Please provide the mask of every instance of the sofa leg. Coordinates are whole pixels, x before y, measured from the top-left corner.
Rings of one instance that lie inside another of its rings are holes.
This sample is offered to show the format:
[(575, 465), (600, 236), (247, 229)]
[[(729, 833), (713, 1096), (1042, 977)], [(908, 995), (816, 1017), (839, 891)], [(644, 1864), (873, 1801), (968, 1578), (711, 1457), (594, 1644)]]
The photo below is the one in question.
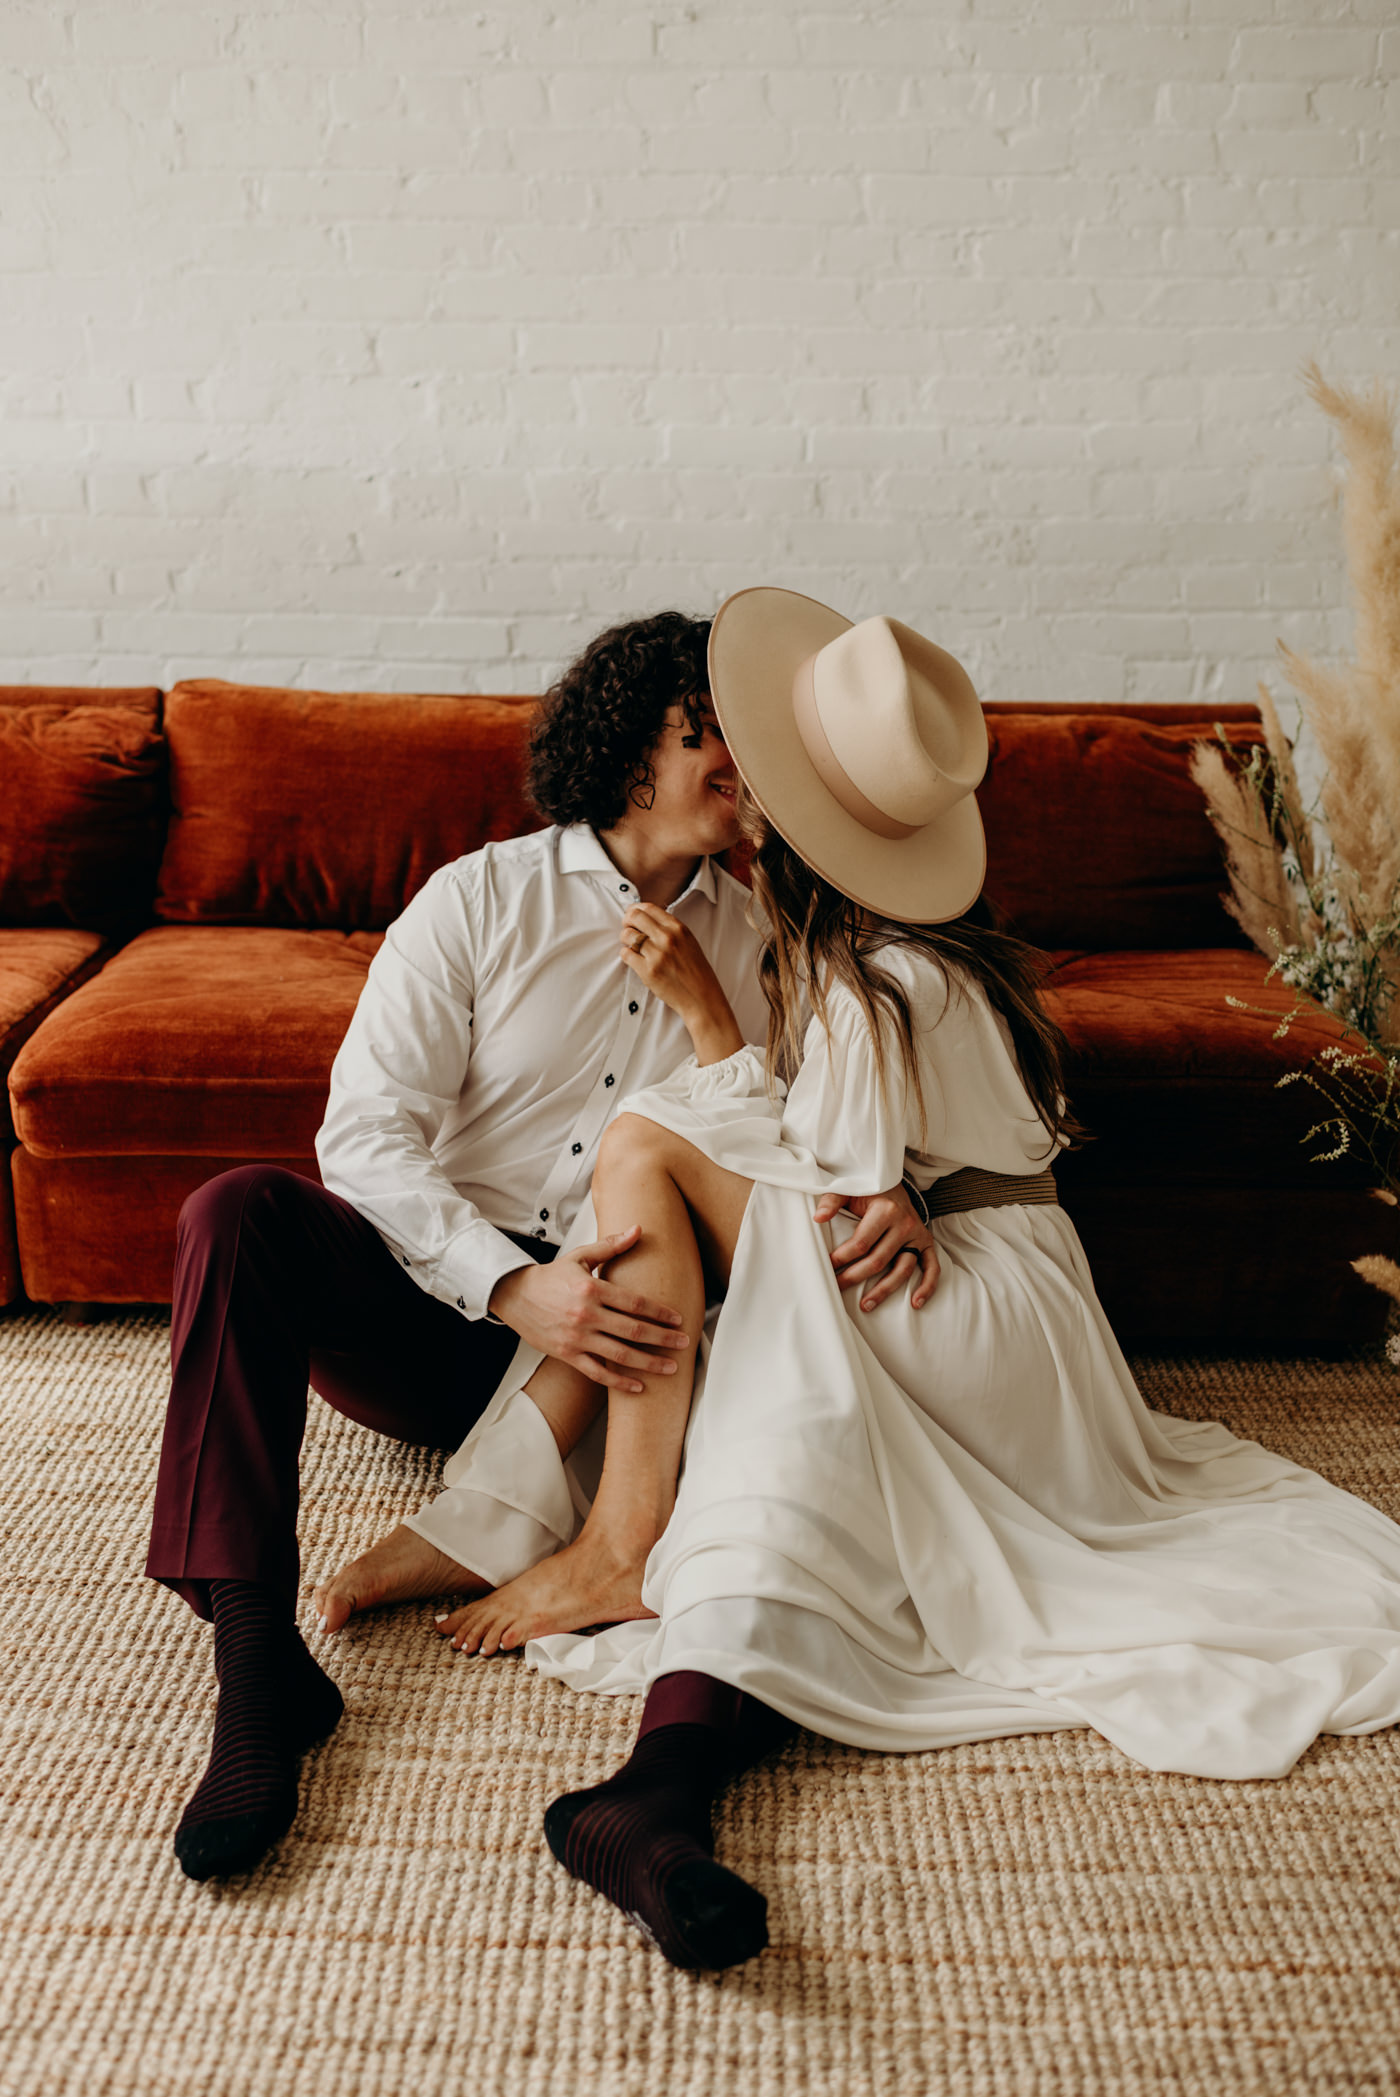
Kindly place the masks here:
[(61, 1316), (63, 1324), (70, 1327), (81, 1327), (101, 1322), (103, 1307), (97, 1303), (79, 1302), (67, 1302), (60, 1306)]

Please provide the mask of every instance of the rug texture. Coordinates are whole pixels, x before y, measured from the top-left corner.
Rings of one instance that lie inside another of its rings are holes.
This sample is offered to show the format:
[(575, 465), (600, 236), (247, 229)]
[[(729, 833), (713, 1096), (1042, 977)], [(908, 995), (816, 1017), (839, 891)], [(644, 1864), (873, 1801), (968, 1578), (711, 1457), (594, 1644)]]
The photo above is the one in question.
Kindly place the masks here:
[[(71, 1330), (47, 1314), (0, 1319), (4, 1732), (0, 1762), (0, 2094), (21, 2097), (544, 2097), (545, 2092), (690, 2097), (1116, 2097), (1400, 2090), (1400, 1743), (1394, 1734), (1320, 1742), (1284, 1782), (1228, 1784), (1144, 1773), (1091, 1733), (1057, 1734), (899, 1758), (864, 1755), (807, 1737), (735, 1788), (720, 1827), (720, 1855), (769, 1896), (773, 1947), (726, 1977), (677, 1974), (614, 1911), (553, 1864), (540, 1833), (548, 1799), (605, 1775), (626, 1753), (638, 1704), (583, 1697), (535, 1679), (519, 1661), (452, 1658), (419, 1605), (360, 1622), (324, 1652), (348, 1702), (345, 1722), (305, 1764), (298, 1827), (258, 1873), (215, 1887), (186, 1882), (169, 1849), (172, 1824), (205, 1759), (213, 1700), (207, 1629), (140, 1574), (164, 1394), (168, 1327), (147, 1315)], [(1344, 1364), (1196, 1360), (1136, 1363), (1150, 1402), (1269, 1443), (1400, 1517), (1400, 1377), (1381, 1360)], [(304, 1570), (319, 1575), (380, 1534), (435, 1487), (435, 1455), (387, 1444), (315, 1405), (305, 1464)]]

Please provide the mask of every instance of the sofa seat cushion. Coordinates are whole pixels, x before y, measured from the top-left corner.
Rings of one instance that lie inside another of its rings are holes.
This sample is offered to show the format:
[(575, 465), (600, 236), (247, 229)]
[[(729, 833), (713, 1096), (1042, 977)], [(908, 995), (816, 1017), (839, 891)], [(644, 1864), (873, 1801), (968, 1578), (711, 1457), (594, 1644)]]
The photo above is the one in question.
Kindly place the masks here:
[(153, 689), (74, 692), (66, 689), (0, 687), (0, 923), (17, 926), (65, 925), (100, 932), (129, 931), (149, 919), (165, 831), (164, 745), (159, 730), (159, 693)]
[[(208, 1180), (247, 1161), (239, 1156), (38, 1158), (22, 1148), (13, 1157), (13, 1198), (23, 1254), (25, 1292), (37, 1302), (170, 1303), (178, 1219), (183, 1202)], [(299, 1156), (267, 1161), (316, 1179), (315, 1158)]]
[[(1376, 1176), (1358, 1157), (1316, 1165), (1301, 1138), (1327, 1111), (1319, 1095), (1303, 1082), (1279, 1089), (1277, 1080), (1341, 1037), (1340, 1029), (1317, 1017), (1300, 1018), (1282, 1041), (1273, 1038), (1279, 1017), (1290, 1008), (1289, 994), (1275, 981), (1266, 981), (1267, 962), (1253, 949), (1058, 954), (1047, 984), (1048, 1004), (1070, 1039), (1068, 1087), (1075, 1109), (1097, 1139), (1057, 1167), (1065, 1185), (1148, 1184), (1333, 1188), (1374, 1184)], [(1230, 996), (1263, 1011), (1231, 1009)]]
[(253, 928), (162, 927), (147, 931), (118, 953), (103, 971), (51, 1014), (19, 1055), (11, 1075), (15, 1131), (28, 1150), (43, 1156), (138, 1154), (271, 1158), (310, 1156), (325, 1104), (331, 1063), (352, 1015), (380, 935)]
[(11, 1176), (11, 1159), (15, 1149), (9, 1138), (0, 1138), (0, 1309), (13, 1302), (20, 1294), (23, 1287)]
[(540, 827), (541, 819), (523, 798), (523, 759), (536, 703), (520, 698), (294, 691), (201, 680), (182, 682), (167, 696), (165, 724), (170, 756), (172, 812), (155, 913), (165, 921), (201, 924), (251, 922), (305, 928), (384, 929), (437, 867), (483, 844)]
[(1400, 1214), (1355, 1188), (1283, 1195), (1276, 1188), (1167, 1186), (1083, 1188), (1062, 1183), (1065, 1207), (1079, 1233), (1102, 1305), (1121, 1342), (1160, 1345), (1175, 1354), (1197, 1347), (1263, 1346), (1272, 1354), (1346, 1350), (1377, 1341), (1385, 1332), (1390, 1305), (1387, 1296), (1363, 1283), (1350, 1264), (1363, 1254), (1400, 1255)]
[(0, 1139), (10, 1134), (9, 1095), (4, 1082), (23, 1044), (63, 998), (96, 971), (109, 949), (96, 933), (56, 928), (0, 928)]

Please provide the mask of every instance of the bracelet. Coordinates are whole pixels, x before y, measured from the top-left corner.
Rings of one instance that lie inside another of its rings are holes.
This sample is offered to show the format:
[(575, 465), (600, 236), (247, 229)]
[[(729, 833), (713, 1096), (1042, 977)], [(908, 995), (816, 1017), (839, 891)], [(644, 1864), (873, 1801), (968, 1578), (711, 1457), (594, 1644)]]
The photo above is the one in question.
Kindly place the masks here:
[(931, 1220), (930, 1212), (923, 1193), (906, 1173), (901, 1180), (925, 1228), (929, 1227)]

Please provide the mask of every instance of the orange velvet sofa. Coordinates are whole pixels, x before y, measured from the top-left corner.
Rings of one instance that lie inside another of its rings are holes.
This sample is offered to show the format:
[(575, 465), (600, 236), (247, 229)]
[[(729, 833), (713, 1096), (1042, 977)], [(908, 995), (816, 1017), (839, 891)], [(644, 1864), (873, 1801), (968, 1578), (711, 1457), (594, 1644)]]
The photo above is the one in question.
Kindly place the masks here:
[[(534, 702), (525, 699), (297, 692), (194, 679), (169, 692), (0, 689), (0, 1074), (8, 1074), (9, 1122), (0, 1124), (0, 1302), (168, 1302), (175, 1220), (184, 1198), (211, 1175), (252, 1158), (279, 1162), (311, 1176), (329, 1068), (385, 928), (438, 863), (539, 823), (522, 795), (522, 755)], [(1356, 1164), (1311, 1165), (1298, 1140), (1308, 1121), (1306, 1087), (1275, 1088), (1277, 1076), (1330, 1036), (1317, 1024), (1277, 1043), (1268, 1022), (1229, 1007), (1227, 995), (1272, 1006), (1262, 964), (1223, 910), (1221, 855), (1187, 770), (1190, 744), (1218, 723), (1246, 742), (1258, 729), (1252, 708), (989, 706), (993, 755), (981, 798), (989, 844), (988, 890), (1016, 928), (1051, 954), (1050, 997), (1070, 1039), (1072, 1096), (1095, 1140), (1058, 1166), (1063, 1200), (1082, 1232), (1105, 1304), (1125, 1338), (1335, 1350), (1379, 1332), (1386, 1306), (1349, 1271), (1357, 1252), (1397, 1249), (1394, 1213), (1374, 1201)]]

